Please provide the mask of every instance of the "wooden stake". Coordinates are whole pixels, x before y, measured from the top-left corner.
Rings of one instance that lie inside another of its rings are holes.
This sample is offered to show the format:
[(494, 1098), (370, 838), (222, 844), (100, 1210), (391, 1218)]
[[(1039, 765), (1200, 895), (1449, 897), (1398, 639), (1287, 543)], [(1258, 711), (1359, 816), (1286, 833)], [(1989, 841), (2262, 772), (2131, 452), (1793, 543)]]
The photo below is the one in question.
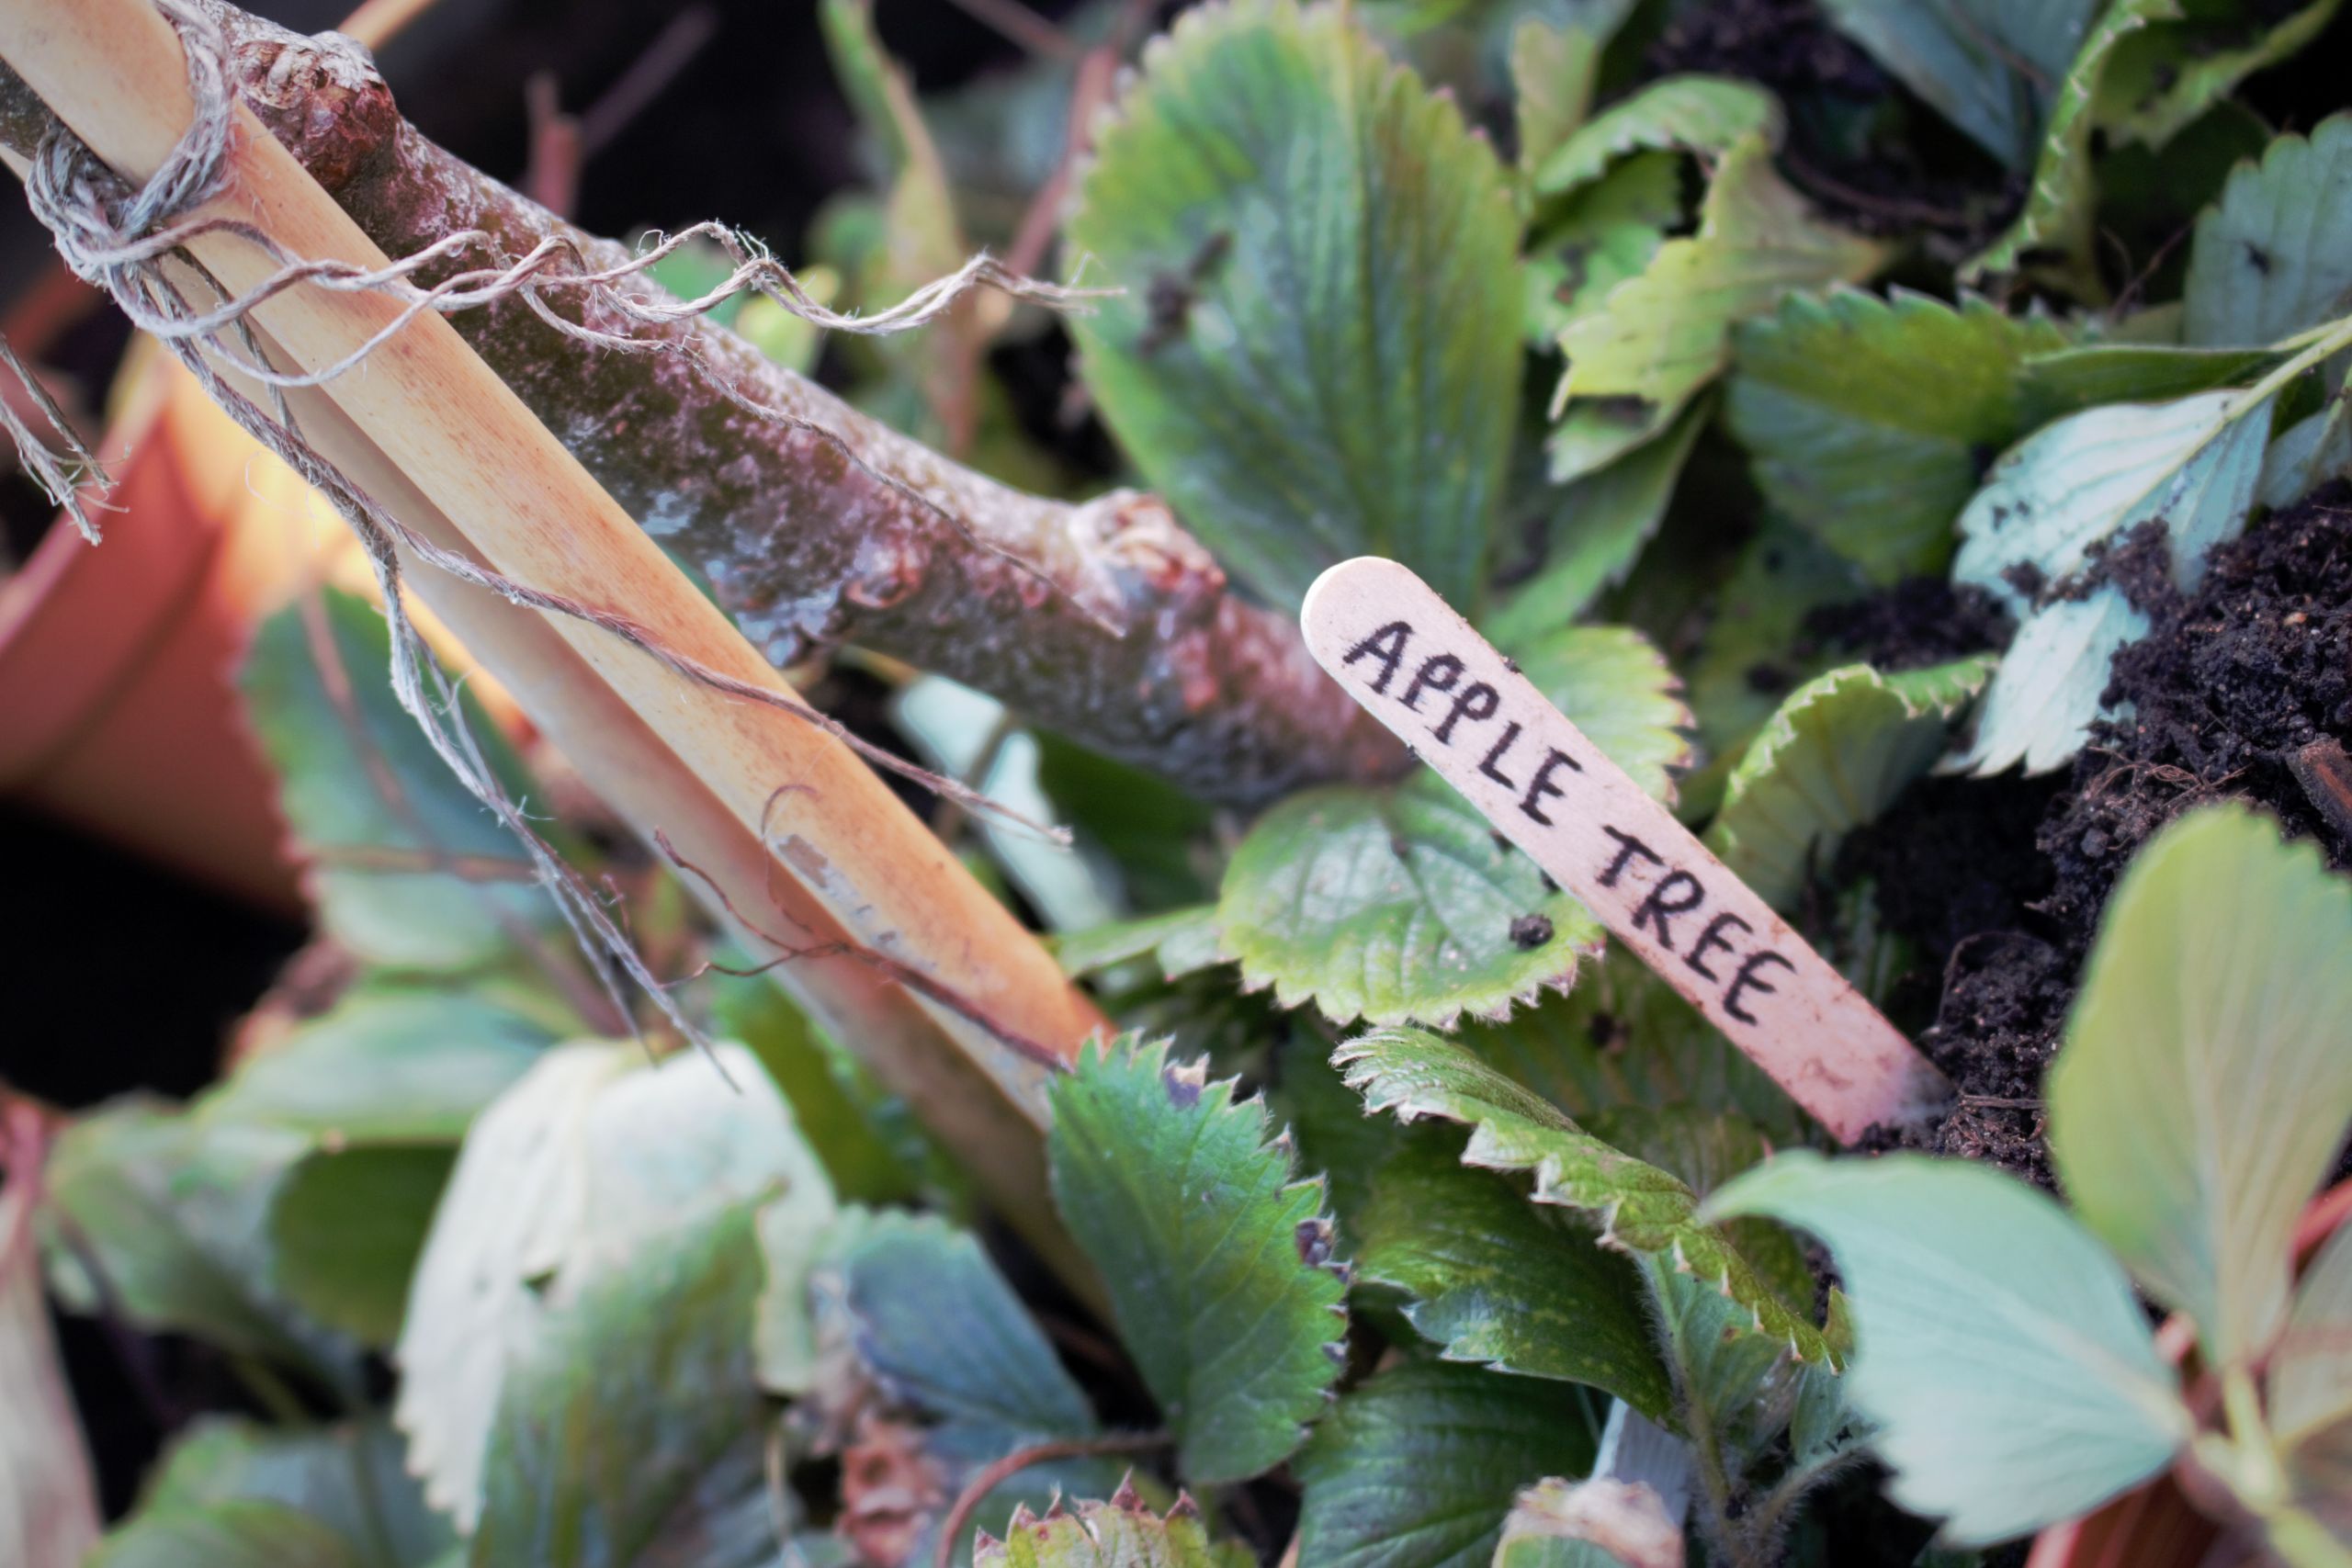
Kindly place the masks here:
[[(1044, 1067), (1005, 1043), (1009, 1033), (1069, 1057), (1102, 1020), (1044, 951), (847, 750), (803, 719), (694, 683), (579, 619), (514, 608), (426, 569), (412, 577), (423, 595), (641, 833), (663, 829), (712, 880), (705, 899), (800, 946), (846, 939), (921, 972), (986, 1016), (989, 1029), (842, 960), (778, 969), (853, 1049), (866, 1051), (1027, 1233), (1048, 1242), (1057, 1235), (1035, 1136), (1045, 1122)], [(424, 536), (532, 587), (626, 614), (668, 649), (737, 680), (799, 699), (438, 316), (425, 315), (302, 404), (301, 420), (318, 448)], [(155, 168), (193, 118), (181, 48), (170, 27), (145, 0), (0, 0), (0, 54), (97, 154), (134, 181)], [(241, 105), (228, 187), (205, 209), (265, 231), (294, 254), (380, 268), (387, 260)], [(253, 313), (273, 351), (306, 369), (335, 363), (366, 342), (400, 309), (389, 297), (297, 288)], [(266, 254), (231, 235), (195, 240), (192, 254), (230, 290), (245, 290), (276, 269)]]
[(1842, 1142), (1850, 1143), (1873, 1124), (1911, 1122), (1950, 1100), (1951, 1087), (1929, 1063), (1789, 925), (1597, 748), (1467, 622), (1406, 567), (1365, 557), (1329, 568), (1310, 589), (1301, 614), (1310, 649), (1326, 670), (1705, 1016)]

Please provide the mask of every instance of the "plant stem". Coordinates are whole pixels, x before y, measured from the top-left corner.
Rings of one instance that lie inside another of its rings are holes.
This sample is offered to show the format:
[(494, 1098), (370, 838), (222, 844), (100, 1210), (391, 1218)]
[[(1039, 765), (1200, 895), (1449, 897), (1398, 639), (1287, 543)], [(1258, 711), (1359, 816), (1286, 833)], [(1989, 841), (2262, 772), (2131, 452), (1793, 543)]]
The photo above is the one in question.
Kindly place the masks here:
[(2308, 344), (2243, 392), (2223, 417), (2223, 427), (2262, 405), (2267, 399), (2301, 375), (2338, 352), (2352, 346), (2352, 315), (2281, 342), (2279, 348), (2308, 340)]

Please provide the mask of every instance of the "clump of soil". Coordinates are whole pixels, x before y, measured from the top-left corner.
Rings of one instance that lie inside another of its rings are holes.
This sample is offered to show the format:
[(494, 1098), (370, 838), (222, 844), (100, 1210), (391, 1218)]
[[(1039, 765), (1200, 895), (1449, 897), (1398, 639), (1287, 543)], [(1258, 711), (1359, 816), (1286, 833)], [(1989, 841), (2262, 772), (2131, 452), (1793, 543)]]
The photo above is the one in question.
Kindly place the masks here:
[(2315, 838), (2335, 867), (2352, 865), (2352, 814), (2332, 796), (2331, 779), (2352, 791), (2333, 747), (2352, 735), (2352, 485), (2338, 481), (2215, 551), (2197, 590), (2184, 593), (2170, 581), (2160, 530), (2130, 538), (2097, 568), (2099, 579), (2119, 583), (2151, 619), (2150, 634), (2116, 655), (2106, 699), (2131, 711), (2098, 724), (2064, 782), (1925, 780), (1840, 854), (1839, 877), (1871, 876), (1885, 925), (1917, 944), (1921, 970), (1942, 976), (1935, 1019), (1919, 1043), (1962, 1091), (1962, 1106), (1939, 1124), (1878, 1142), (1987, 1160), (2046, 1184), (2050, 1177), (2038, 1096), (2102, 910), (2119, 875), (2143, 843), (2184, 810), (2218, 800), (2241, 799), (2275, 816), (2290, 836)]
[(1881, 671), (1896, 671), (1925, 668), (2005, 647), (2014, 633), (2014, 622), (1997, 598), (1975, 585), (1956, 584), (1941, 577), (1915, 577), (1860, 600), (1818, 607), (1806, 616), (1804, 633), (1811, 645), (1861, 652)]

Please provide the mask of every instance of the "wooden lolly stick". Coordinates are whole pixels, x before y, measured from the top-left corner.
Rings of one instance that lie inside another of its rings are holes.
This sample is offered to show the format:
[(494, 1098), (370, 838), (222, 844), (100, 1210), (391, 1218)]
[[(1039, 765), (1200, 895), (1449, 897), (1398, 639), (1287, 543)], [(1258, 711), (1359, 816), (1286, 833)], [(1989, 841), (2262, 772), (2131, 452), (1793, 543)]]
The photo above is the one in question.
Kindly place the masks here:
[(1307, 592), (1301, 616), (1310, 650), (1328, 671), (1684, 997), (1844, 1144), (1875, 1124), (1916, 1122), (1951, 1100), (1951, 1085), (1844, 977), (1670, 814), (1614, 764), (1435, 592), (1401, 564), (1362, 557), (1328, 569)]

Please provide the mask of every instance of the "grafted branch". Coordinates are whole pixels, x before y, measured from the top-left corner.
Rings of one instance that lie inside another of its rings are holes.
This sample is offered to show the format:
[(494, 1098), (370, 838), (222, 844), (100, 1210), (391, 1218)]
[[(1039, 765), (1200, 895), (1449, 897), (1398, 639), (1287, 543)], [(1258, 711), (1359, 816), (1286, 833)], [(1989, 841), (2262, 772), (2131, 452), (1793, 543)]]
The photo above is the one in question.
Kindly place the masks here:
[[(1122, 491), (1080, 505), (1026, 495), (981, 477), (872, 420), (704, 319), (650, 327), (578, 292), (550, 296), (555, 312), (598, 332), (668, 339), (683, 353), (604, 351), (559, 331), (513, 297), (452, 317), (460, 333), (642, 526), (702, 571), (742, 631), (778, 666), (851, 642), (965, 681), (1045, 726), (1221, 801), (1253, 805), (1306, 781), (1382, 773), (1402, 753), (1312, 662), (1292, 622), (1231, 593), (1217, 566), (1155, 497)], [(435, 146), (401, 119), (384, 82), (349, 49), (330, 50), (223, 5), (236, 88), (261, 119), (386, 254), (407, 256), (463, 230), (486, 231), (504, 254), (448, 263), (447, 272), (523, 255), (552, 235), (571, 239), (593, 268), (624, 261), (624, 246), (585, 234)], [(51, 123), (45, 107), (0, 66), (0, 142), (28, 152)], [(615, 286), (643, 301), (669, 301), (642, 274)]]

